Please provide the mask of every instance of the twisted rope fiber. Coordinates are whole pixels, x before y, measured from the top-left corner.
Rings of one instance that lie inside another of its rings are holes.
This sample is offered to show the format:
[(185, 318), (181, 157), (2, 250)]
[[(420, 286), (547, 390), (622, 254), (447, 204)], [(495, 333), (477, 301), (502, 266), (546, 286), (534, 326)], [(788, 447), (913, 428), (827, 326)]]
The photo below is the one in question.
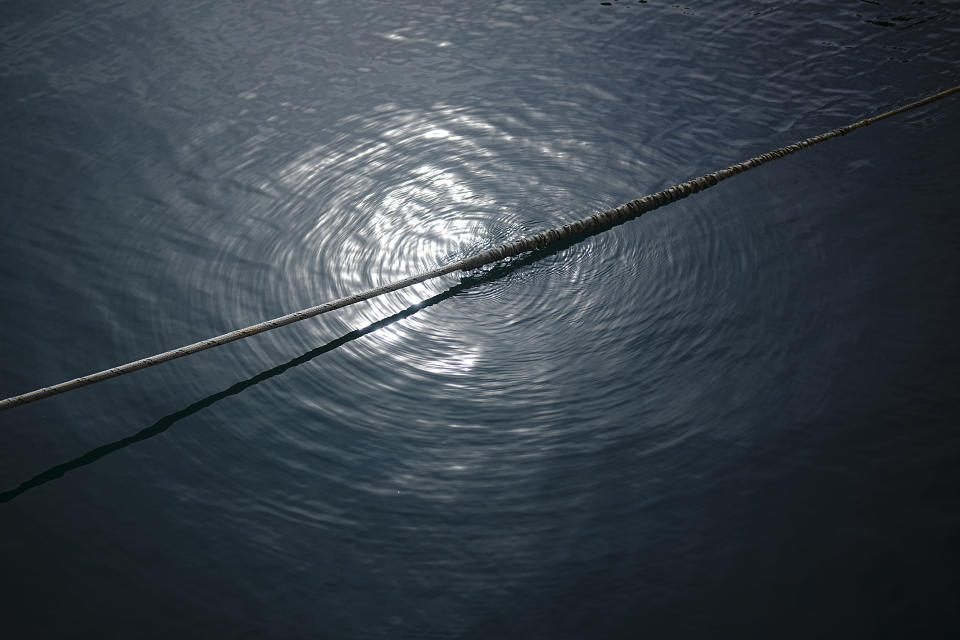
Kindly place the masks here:
[(912, 109), (925, 105), (960, 91), (959, 85), (909, 104), (771, 151), (731, 166), (679, 184), (562, 226), (512, 241), (456, 262), (391, 283), (191, 344), (98, 372), (1, 400), (0, 411), (149, 367), (248, 337), (367, 300), (457, 271), (467, 271), (584, 234), (613, 226), (712, 186), (730, 177), (801, 150)]

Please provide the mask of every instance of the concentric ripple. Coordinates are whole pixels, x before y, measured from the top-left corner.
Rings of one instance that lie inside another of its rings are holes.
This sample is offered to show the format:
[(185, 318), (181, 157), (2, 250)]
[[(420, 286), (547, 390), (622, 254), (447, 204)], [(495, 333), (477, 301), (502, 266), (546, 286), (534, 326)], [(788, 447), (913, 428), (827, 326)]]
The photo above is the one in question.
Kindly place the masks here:
[[(212, 264), (182, 271), (204, 278), (235, 283), (233, 297), (220, 297), (212, 311), (223, 317), (235, 317), (238, 326), (327, 301), (400, 279), (525, 235), (569, 221), (618, 202), (596, 200), (607, 193), (632, 193), (627, 181), (589, 179), (588, 165), (605, 151), (603, 145), (538, 131), (534, 108), (526, 121), (516, 116), (491, 116), (493, 110), (439, 105), (425, 112), (387, 103), (364, 114), (349, 115), (317, 134), (318, 144), (301, 144), (300, 152), (271, 160), (269, 177), (250, 176), (244, 161), (268, 140), (253, 139), (247, 152), (229, 156), (240, 160), (222, 171), (248, 187), (234, 205), (247, 209), (238, 227), (218, 239), (218, 255)], [(539, 260), (524, 259), (517, 268), (503, 268), (471, 286), (458, 286), (457, 297), (476, 300), (475, 304), (446, 307), (441, 321), (420, 313), (378, 330), (347, 350), (358, 358), (382, 361), (401, 378), (437, 375), (457, 385), (456, 378), (476, 374), (477, 364), (500, 352), (511, 325), (527, 323), (559, 296), (570, 296), (566, 307), (573, 323), (602, 320), (605, 312), (590, 303), (589, 287), (623, 266), (628, 247), (612, 234), (601, 252), (592, 238)], [(373, 300), (259, 339), (252, 346), (266, 363), (305, 352), (346, 332), (368, 326), (461, 284), (455, 275)], [(552, 177), (577, 166), (584, 168), (584, 184), (554, 182)], [(504, 378), (487, 361), (488, 378), (468, 382), (477, 388)], [(200, 235), (219, 235), (216, 218), (210, 217)], [(527, 359), (552, 358), (540, 345)], [(562, 345), (552, 345), (553, 357), (561, 357)], [(412, 335), (429, 335), (429, 340), (410, 340)], [(268, 141), (276, 148), (276, 130)]]

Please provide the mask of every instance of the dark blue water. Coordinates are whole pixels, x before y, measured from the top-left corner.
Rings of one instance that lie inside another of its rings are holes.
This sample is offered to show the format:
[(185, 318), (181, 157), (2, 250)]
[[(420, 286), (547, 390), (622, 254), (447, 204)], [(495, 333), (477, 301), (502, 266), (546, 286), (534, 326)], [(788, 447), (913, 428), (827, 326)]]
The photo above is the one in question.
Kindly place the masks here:
[[(960, 220), (957, 203), (960, 98), (954, 97), (781, 160), (572, 246), (432, 283), (203, 354), (0, 414), (0, 611), (4, 637), (484, 638), (953, 636), (959, 627), (960, 571)], [(4, 1), (0, 13), (0, 397), (14, 395), (352, 293), (585, 215), (960, 83), (960, 9), (947, 1), (492, 2)]]

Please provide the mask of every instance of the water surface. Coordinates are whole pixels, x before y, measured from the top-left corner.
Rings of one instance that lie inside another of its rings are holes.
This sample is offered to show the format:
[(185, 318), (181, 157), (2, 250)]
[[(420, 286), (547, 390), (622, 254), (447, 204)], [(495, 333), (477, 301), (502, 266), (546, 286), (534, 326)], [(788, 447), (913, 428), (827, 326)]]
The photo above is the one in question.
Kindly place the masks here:
[[(193, 357), (0, 414), (0, 553), (4, 566), (3, 618), (17, 636), (410, 637), (622, 637), (947, 635), (957, 624), (960, 436), (957, 431), (960, 282), (956, 181), (960, 102), (954, 97), (763, 167), (602, 234), (484, 271), (455, 275)], [(950, 2), (491, 2), (471, 3), (6, 2), (0, 10), (0, 145), (0, 396), (21, 393), (381, 284), (614, 205), (957, 84), (960, 22)]]

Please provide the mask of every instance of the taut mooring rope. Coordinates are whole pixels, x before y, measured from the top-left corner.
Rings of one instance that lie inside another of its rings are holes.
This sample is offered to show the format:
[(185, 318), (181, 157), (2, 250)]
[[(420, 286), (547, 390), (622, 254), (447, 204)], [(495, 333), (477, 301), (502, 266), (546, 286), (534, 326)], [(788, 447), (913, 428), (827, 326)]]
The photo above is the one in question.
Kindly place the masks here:
[(595, 214), (569, 224), (510, 242), (453, 263), (379, 287), (302, 310), (185, 346), (98, 372), (8, 398), (0, 401), (0, 410), (7, 409), (189, 355), (338, 309), (456, 271), (467, 271), (583, 234), (615, 225), (714, 185), (732, 176), (873, 123), (941, 99), (960, 90), (959, 85), (917, 101), (769, 152), (745, 161)]

